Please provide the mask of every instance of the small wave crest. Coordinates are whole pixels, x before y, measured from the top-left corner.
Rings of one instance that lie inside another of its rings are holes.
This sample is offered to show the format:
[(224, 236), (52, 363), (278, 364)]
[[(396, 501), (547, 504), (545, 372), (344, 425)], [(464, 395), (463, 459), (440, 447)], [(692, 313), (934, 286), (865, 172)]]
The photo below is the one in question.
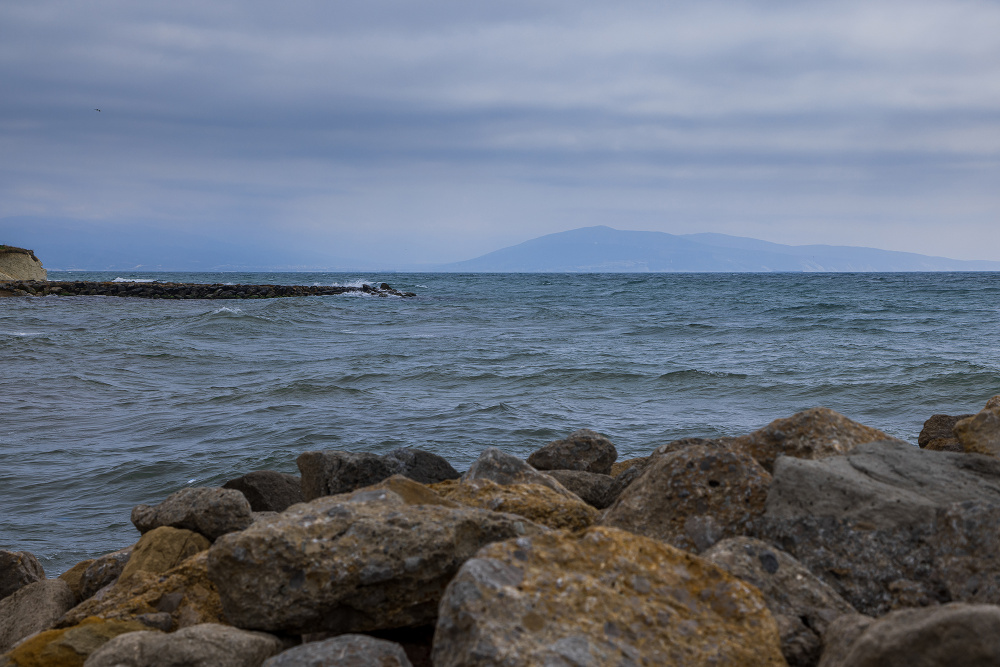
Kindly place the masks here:
[(110, 282), (117, 283), (151, 283), (160, 282), (156, 279), (148, 278), (132, 278), (116, 277)]

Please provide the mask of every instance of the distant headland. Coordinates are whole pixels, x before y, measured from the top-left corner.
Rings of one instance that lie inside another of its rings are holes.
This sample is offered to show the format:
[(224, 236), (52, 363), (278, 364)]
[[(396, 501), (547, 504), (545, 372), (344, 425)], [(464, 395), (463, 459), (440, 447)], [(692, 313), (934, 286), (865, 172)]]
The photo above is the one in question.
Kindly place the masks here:
[(32, 250), (0, 244), (0, 282), (11, 281), (43, 281), (47, 279), (47, 272), (43, 267), (41, 261), (37, 258)]

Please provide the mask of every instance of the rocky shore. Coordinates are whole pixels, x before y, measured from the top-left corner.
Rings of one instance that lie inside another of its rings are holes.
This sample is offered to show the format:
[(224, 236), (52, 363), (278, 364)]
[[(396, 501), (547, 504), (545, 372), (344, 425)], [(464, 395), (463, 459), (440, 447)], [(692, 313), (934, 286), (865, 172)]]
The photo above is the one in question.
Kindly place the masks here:
[(389, 284), (352, 286), (311, 286), (179, 283), (167, 282), (104, 282), (82, 281), (11, 281), (0, 283), (0, 297), (31, 296), (70, 296), (91, 295), (156, 299), (250, 299), (334, 295), (355, 292), (360, 292), (382, 297), (414, 297), (416, 293), (396, 291)]
[(339, 451), (306, 451), (298, 458), (299, 476), (255, 470), (216, 487), (183, 488), (154, 506), (137, 505), (130, 517), (140, 536), (135, 544), (80, 563), (56, 578), (49, 578), (31, 553), (0, 550), (0, 666), (140, 666), (504, 665), (779, 665), (837, 667), (1000, 664), (1000, 395), (975, 414), (931, 416), (914, 446), (823, 407), (807, 410), (740, 437), (680, 440), (663, 444), (643, 457), (621, 461), (609, 437), (584, 429), (539, 448), (525, 461), (496, 449), (486, 449), (464, 474), (434, 453), (405, 447), (384, 455)]

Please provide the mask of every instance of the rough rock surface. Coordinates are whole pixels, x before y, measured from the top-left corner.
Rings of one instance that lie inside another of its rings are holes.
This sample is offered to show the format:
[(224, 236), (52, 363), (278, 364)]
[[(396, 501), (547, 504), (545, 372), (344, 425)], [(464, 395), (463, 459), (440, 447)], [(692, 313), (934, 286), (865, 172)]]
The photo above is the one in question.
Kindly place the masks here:
[(114, 582), (118, 579), (131, 557), (135, 544), (122, 549), (102, 555), (96, 559), (84, 570), (79, 582), (79, 588), (74, 590), (77, 596), (78, 602), (91, 598), (106, 586)]
[(717, 448), (728, 449), (735, 438), (726, 437), (724, 438), (713, 438), (689, 437), (669, 442), (656, 448), (653, 453), (649, 458), (651, 459), (659, 456), (677, 451), (681, 451), (693, 446), (705, 446)]
[(126, 633), (147, 630), (147, 626), (137, 621), (108, 621), (96, 618), (88, 618), (78, 624), (68, 628), (44, 631), (29, 637), (4, 656), (0, 656), (0, 667), (82, 667), (89, 656), (113, 637)]
[(1000, 607), (989, 605), (975, 605), (955, 603), (937, 607), (897, 610), (882, 618), (868, 622), (849, 617), (838, 623), (827, 636), (828, 646), (819, 667), (939, 667), (949, 665), (960, 665), (964, 667), (986, 667), (1000, 664)]
[(560, 531), (501, 542), (485, 547), (462, 567), (443, 597), (434, 641), (433, 662), (436, 667), (467, 665), (512, 667), (534, 665), (783, 665), (777, 627), (759, 592), (706, 561), (655, 540), (610, 528), (593, 528), (578, 536)]
[(990, 397), (984, 407), (983, 410), (996, 412), (1000, 410), (1000, 394)]
[(614, 502), (621, 490), (615, 479), (609, 475), (600, 474), (574, 470), (552, 470), (547, 473), (588, 504), (598, 509), (604, 509)]
[(238, 478), (227, 481), (222, 488), (239, 490), (247, 499), (253, 512), (262, 512), (266, 511), (281, 512), (290, 505), (305, 501), (300, 477), (269, 470), (261, 470), (248, 473)]
[(465, 474), (461, 478), (462, 482), (478, 479), (487, 479), (503, 485), (514, 484), (536, 484), (547, 487), (568, 498), (577, 499), (576, 495), (564, 487), (551, 476), (536, 469), (522, 460), (495, 448), (486, 448), (480, 455)]
[(209, 551), (209, 572), (221, 595), (226, 617), (235, 625), (249, 629), (303, 633), (328, 631), (342, 633), (433, 623), (442, 591), (462, 563), (487, 543), (544, 530), (519, 516), (472, 508), (424, 504), (408, 505), (400, 495), (386, 489), (363, 489), (348, 496), (326, 497), (292, 507), (273, 519), (219, 539)]
[(24, 249), (11, 246), (0, 245), (0, 281), (46, 281), (48, 272), (43, 268), (42, 264), (31, 250)]
[(777, 622), (781, 636), (782, 653), (791, 667), (810, 667), (817, 664), (822, 651), (822, 637), (830, 623), (841, 615), (857, 613), (845, 600), (787, 553), (757, 539), (737, 536), (719, 542), (704, 553), (703, 557), (745, 582), (752, 584), (763, 594), (766, 604)]
[(336, 451), (310, 451), (302, 453), (297, 459), (297, 464), (302, 476), (302, 491), (306, 501), (327, 496), (348, 493), (357, 489), (375, 484), (391, 476), (396, 468), (380, 456), (373, 453)]
[(383, 458), (396, 475), (401, 475), (423, 484), (431, 484), (448, 480), (457, 479), (461, 476), (448, 461), (437, 454), (414, 448), (399, 448), (388, 453)]
[(159, 504), (153, 507), (140, 504), (133, 509), (131, 519), (136, 528), (143, 534), (160, 526), (168, 526), (195, 531), (213, 541), (222, 535), (244, 529), (252, 523), (250, 504), (242, 493), (236, 490), (211, 487), (193, 487), (182, 489), (172, 494)]
[(962, 420), (955, 424), (954, 431), (965, 452), (981, 454), (1000, 458), (1000, 411), (984, 410), (974, 416)]
[(84, 667), (148, 667), (152, 665), (159, 667), (259, 667), (265, 660), (281, 651), (283, 642), (276, 637), (264, 633), (247, 631), (225, 625), (206, 623), (185, 628), (171, 634), (154, 631), (135, 632), (116, 636), (90, 655)]
[(805, 459), (818, 459), (846, 453), (858, 445), (868, 442), (893, 439), (881, 431), (855, 422), (841, 414), (826, 408), (813, 408), (798, 413), (789, 418), (777, 419), (758, 431), (733, 439), (729, 445), (735, 450), (745, 452), (753, 456), (767, 471), (772, 471), (776, 458), (781, 455)]
[(75, 597), (67, 583), (59, 578), (36, 581), (23, 587), (0, 601), (0, 653), (9, 650), (15, 643), (32, 634), (48, 629), (75, 604)]
[(900, 442), (863, 444), (848, 455), (817, 461), (783, 458), (778, 461), (764, 517), (759, 524), (759, 536), (785, 549), (860, 611), (877, 617), (894, 608), (958, 601), (1000, 603), (1000, 461), (985, 456), (922, 450)]
[(46, 578), (43, 567), (34, 555), (28, 552), (20, 551), (16, 552), (0, 550), (0, 600), (12, 594), (19, 589), (27, 585)]
[(208, 549), (211, 544), (207, 538), (197, 532), (166, 526), (161, 526), (150, 531), (143, 535), (135, 546), (131, 555), (120, 576), (119, 580), (123, 582), (130, 579), (140, 572), (147, 572), (153, 574), (160, 574), (175, 567), (188, 558)]
[(534, 484), (516, 484), (502, 485), (487, 479), (475, 479), (463, 482), (449, 481), (430, 486), (440, 495), (462, 505), (519, 515), (541, 525), (558, 529), (578, 530), (594, 525), (599, 515), (596, 509), (585, 503), (579, 498), (568, 498), (547, 487)]
[(267, 660), (262, 667), (412, 667), (411, 663), (402, 647), (396, 643), (364, 635), (354, 634), (346, 634), (323, 641), (308, 643), (285, 651)]
[(925, 448), (935, 451), (953, 451), (960, 452), (965, 450), (954, 434), (954, 427), (957, 422), (975, 415), (967, 414), (956, 416), (941, 414), (935, 414), (926, 420), (918, 437), (918, 444), (920, 448)]
[(753, 521), (762, 515), (772, 477), (749, 455), (714, 446), (693, 445), (654, 458), (640, 478), (623, 491), (615, 503), (605, 511), (599, 523), (665, 541), (679, 548), (700, 552), (724, 537), (751, 534)]
[(609, 475), (616, 478), (626, 471), (636, 466), (643, 467), (648, 463), (650, 456), (638, 457), (617, 462), (612, 465)]
[(60, 574), (58, 578), (66, 582), (70, 587), (77, 602), (81, 602), (84, 598), (81, 595), (82, 588), (81, 584), (82, 578), (88, 567), (94, 563), (96, 559), (87, 559), (76, 564), (68, 570)]
[(606, 475), (610, 475), (611, 469), (618, 456), (616, 448), (606, 436), (588, 429), (579, 429), (563, 439), (554, 441), (533, 452), (527, 459), (527, 463), (538, 470), (575, 470)]
[(61, 628), (74, 625), (89, 617), (118, 620), (140, 620), (148, 626), (171, 630), (203, 623), (225, 623), (218, 592), (208, 577), (208, 552), (201, 552), (172, 569), (160, 574), (139, 571), (126, 581), (119, 581), (112, 586), (101, 590), (97, 595), (71, 609), (58, 623)]

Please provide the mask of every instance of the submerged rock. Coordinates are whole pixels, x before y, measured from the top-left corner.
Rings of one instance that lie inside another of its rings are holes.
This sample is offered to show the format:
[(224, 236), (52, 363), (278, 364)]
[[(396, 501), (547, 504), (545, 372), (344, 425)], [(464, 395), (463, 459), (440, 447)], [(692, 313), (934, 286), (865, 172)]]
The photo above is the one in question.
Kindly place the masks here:
[(487, 546), (464, 564), (443, 595), (434, 641), (433, 662), (436, 667), (466, 666), (603, 665), (783, 665), (777, 627), (758, 591), (708, 562), (655, 540), (614, 529), (597, 527), (577, 536), (561, 531), (504, 541)]
[(182, 489), (172, 494), (159, 504), (153, 507), (141, 504), (133, 508), (131, 521), (142, 534), (161, 526), (167, 526), (195, 531), (213, 541), (226, 533), (242, 530), (252, 523), (252, 510), (244, 495), (236, 490), (211, 487), (193, 487)]
[(605, 475), (609, 475), (618, 455), (615, 447), (607, 437), (588, 429), (581, 429), (572, 433), (564, 439), (553, 441), (532, 453), (527, 459), (527, 463), (538, 470), (574, 470)]

